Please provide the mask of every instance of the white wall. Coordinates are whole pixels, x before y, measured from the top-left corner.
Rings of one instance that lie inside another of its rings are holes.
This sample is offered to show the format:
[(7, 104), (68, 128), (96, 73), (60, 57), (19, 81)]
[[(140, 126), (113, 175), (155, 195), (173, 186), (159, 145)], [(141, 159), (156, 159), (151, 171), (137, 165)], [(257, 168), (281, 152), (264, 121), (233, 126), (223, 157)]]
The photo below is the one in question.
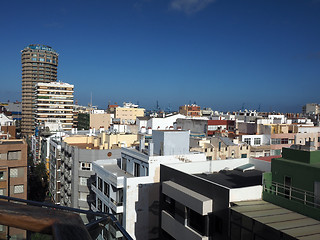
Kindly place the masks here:
[(258, 185), (259, 186), (252, 186), (248, 187), (236, 188), (230, 189), (229, 198), (229, 202), (243, 201), (252, 200), (261, 200), (262, 196), (262, 186)]
[(151, 127), (152, 130), (168, 130), (171, 128), (169, 127), (174, 127), (174, 122), (175, 122), (180, 118), (185, 118), (187, 117), (181, 114), (177, 114), (175, 115), (163, 118), (151, 118), (148, 120), (146, 128)]

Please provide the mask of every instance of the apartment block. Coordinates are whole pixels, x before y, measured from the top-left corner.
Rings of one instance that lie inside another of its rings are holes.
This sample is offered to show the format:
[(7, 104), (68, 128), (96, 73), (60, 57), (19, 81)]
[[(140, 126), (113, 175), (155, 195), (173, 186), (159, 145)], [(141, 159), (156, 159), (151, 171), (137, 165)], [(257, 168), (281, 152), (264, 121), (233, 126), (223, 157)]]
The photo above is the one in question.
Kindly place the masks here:
[(200, 106), (199, 106), (195, 104), (190, 104), (192, 105), (188, 105), (180, 106), (179, 109), (179, 113), (186, 116), (193, 117), (200, 117), (201, 115)]
[(72, 129), (73, 121), (73, 93), (74, 85), (66, 83), (58, 82), (52, 82), (48, 83), (37, 83), (35, 87), (36, 89), (35, 119), (37, 126), (38, 127), (47, 122), (56, 122), (61, 123), (62, 130), (66, 131)]
[(145, 109), (143, 108), (139, 108), (138, 105), (137, 105), (130, 103), (125, 103), (124, 102), (123, 107), (115, 107), (114, 110), (114, 120), (112, 120), (116, 123), (129, 124), (135, 124), (136, 122), (136, 118), (139, 117), (143, 117), (144, 115)]
[(229, 225), (229, 208), (232, 202), (250, 200), (260, 200), (262, 193), (262, 174), (270, 170), (270, 163), (252, 159), (241, 159), (210, 161), (174, 164), (162, 164), (160, 167), (161, 192), (160, 199), (160, 226), (161, 232), (160, 239), (175, 239), (179, 240), (192, 239), (196, 240), (223, 239), (228, 239)]
[[(140, 144), (140, 150), (132, 148), (121, 148), (121, 160), (112, 160), (102, 159), (93, 163), (93, 170), (96, 175), (92, 187), (94, 201), (92, 202), (91, 207), (94, 211), (103, 211), (115, 214), (126, 230), (134, 239), (157, 239), (159, 235), (158, 226), (159, 219), (158, 211), (160, 171), (160, 165), (164, 163), (180, 163), (200, 161), (205, 161), (205, 155), (200, 153), (190, 153), (188, 149), (189, 147), (189, 131), (160, 131), (154, 130), (152, 143), (151, 141), (146, 149), (142, 140)], [(114, 237), (120, 236), (116, 231)]]

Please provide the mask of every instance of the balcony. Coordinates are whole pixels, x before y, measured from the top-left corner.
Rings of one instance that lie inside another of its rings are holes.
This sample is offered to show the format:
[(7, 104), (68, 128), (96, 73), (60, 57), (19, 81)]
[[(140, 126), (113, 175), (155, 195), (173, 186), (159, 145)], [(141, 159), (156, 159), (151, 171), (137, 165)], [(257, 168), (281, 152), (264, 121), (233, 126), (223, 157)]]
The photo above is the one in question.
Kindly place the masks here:
[(263, 183), (263, 200), (273, 203), (277, 205), (299, 213), (315, 219), (320, 221), (320, 197), (313, 192), (308, 191), (290, 186), (285, 185), (277, 182), (272, 181), (269, 175), (269, 173), (265, 173)]
[[(17, 228), (24, 232), (25, 236), (29, 236), (35, 233), (37, 233), (43, 236), (42, 234), (49, 235), (54, 239), (60, 240), (65, 239), (77, 239), (81, 240), (88, 239), (115, 239), (119, 237), (123, 239), (133, 240), (113, 215), (101, 212), (96, 212), (60, 206), (14, 198), (4, 196), (0, 196), (0, 216), (1, 214), (0, 224), (4, 225), (5, 235), (8, 239), (17, 237), (11, 228)], [(88, 223), (84, 224), (84, 223), (80, 215), (88, 220)]]

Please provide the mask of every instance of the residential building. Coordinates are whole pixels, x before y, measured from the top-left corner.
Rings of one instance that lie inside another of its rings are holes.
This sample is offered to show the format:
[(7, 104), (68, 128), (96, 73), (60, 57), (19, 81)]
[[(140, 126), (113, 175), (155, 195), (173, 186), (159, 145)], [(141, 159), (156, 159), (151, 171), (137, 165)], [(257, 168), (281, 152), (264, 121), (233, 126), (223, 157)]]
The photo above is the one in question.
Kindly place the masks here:
[(305, 115), (313, 115), (313, 114), (315, 115), (320, 113), (320, 105), (316, 103), (309, 103), (305, 105), (302, 108), (302, 114)]
[(22, 72), (22, 110), (21, 131), (23, 135), (33, 135), (35, 128), (35, 114), (34, 110), (35, 96), (35, 87), (36, 83), (43, 82), (47, 83), (57, 81), (58, 53), (50, 47), (48, 46), (36, 44), (31, 44), (23, 49), (21, 52)]
[[(27, 145), (24, 140), (0, 140), (0, 195), (28, 200), (27, 199)], [(7, 226), (3, 225), (0, 225), (0, 239), (7, 239), (12, 237), (12, 239), (26, 239), (26, 231), (20, 229)], [(8, 212), (13, 212), (2, 207), (2, 209), (6, 209), (6, 213), (1, 214), (1, 218), (5, 218), (4, 216), (8, 214)]]
[(251, 146), (242, 142), (240, 142), (236, 139), (231, 139), (227, 137), (217, 136), (216, 137), (212, 137), (210, 140), (211, 145), (212, 144), (214, 152), (214, 156), (212, 160), (220, 160), (234, 158), (232, 159), (242, 158), (246, 158), (250, 156), (250, 152)]
[(139, 108), (138, 105), (137, 105), (130, 103), (125, 103), (124, 102), (123, 107), (116, 107), (114, 111), (114, 120), (112, 120), (116, 123), (129, 124), (135, 124), (136, 122), (136, 118), (139, 117), (143, 117), (144, 115), (145, 109), (143, 108)]
[(271, 172), (264, 175), (264, 186), (263, 199), (270, 202), (315, 219), (320, 221), (320, 170), (319, 166), (320, 160), (320, 151), (316, 150), (313, 142), (307, 142), (307, 145), (294, 145), (289, 148), (283, 148), (282, 153), (282, 157), (273, 159), (271, 163), (272, 165)]
[(100, 112), (92, 111), (90, 114), (90, 128), (94, 129), (92, 128), (98, 129), (102, 126), (103, 128), (107, 129), (109, 128), (112, 121), (112, 119), (113, 115), (105, 112)]
[(239, 159), (198, 162), (171, 164), (162, 164), (160, 167), (161, 196), (160, 197), (160, 226), (161, 232), (160, 239), (195, 239), (193, 240), (201, 239), (205, 240), (212, 239), (228, 239), (229, 209), (232, 202), (236, 201), (253, 200), (257, 200), (261, 199), (262, 191), (262, 174), (267, 171), (270, 171), (270, 163), (252, 159), (245, 158)]
[(271, 152), (271, 135), (263, 134), (259, 134), (261, 135), (241, 135), (239, 136), (241, 141), (251, 146), (250, 149), (250, 157), (261, 157), (270, 156)]
[(0, 140), (0, 195), (10, 196), (25, 199), (27, 199), (27, 145), (24, 140)]
[[(76, 144), (68, 143), (67, 144), (66, 140), (61, 142), (61, 165), (60, 169), (61, 175), (60, 181), (61, 185), (60, 193), (61, 197), (60, 205), (88, 210), (91, 202), (89, 195), (92, 179), (93, 172), (92, 169), (92, 162), (99, 159), (115, 159), (120, 158), (120, 149), (109, 149), (101, 150), (93, 147), (93, 144), (81, 143)], [(58, 161), (53, 159), (49, 161)]]
[(66, 131), (72, 129), (73, 119), (73, 93), (74, 85), (66, 83), (58, 82), (51, 82), (49, 83), (37, 83), (35, 87), (36, 91), (35, 118), (36, 123), (36, 127), (39, 127), (46, 122), (57, 122), (61, 124), (62, 130)]
[(157, 239), (159, 235), (158, 228), (159, 196), (160, 164), (167, 163), (176, 163), (201, 161), (205, 161), (205, 155), (200, 153), (189, 153), (189, 131), (163, 131), (153, 130), (152, 140), (146, 149), (142, 139), (140, 145), (140, 150), (125, 148), (121, 148), (121, 161), (117, 160), (107, 160), (104, 158), (93, 163), (93, 169), (96, 174), (96, 178), (92, 185), (93, 197), (96, 200), (91, 204), (91, 208), (95, 211), (100, 211), (109, 212), (115, 214), (126, 230), (134, 239)]
[(177, 129), (187, 130), (190, 130), (190, 136), (195, 137), (203, 137), (207, 136), (208, 123), (208, 119), (206, 118), (202, 118), (199, 117), (195, 118), (191, 118), (193, 119), (187, 118), (178, 118), (177, 121), (177, 125), (176, 123)]
[(191, 117), (200, 117), (201, 115), (200, 106), (199, 106), (195, 104), (190, 104), (192, 105), (188, 105), (180, 106), (179, 109), (179, 113), (186, 116)]
[(229, 133), (233, 133), (235, 130), (235, 121), (231, 120), (208, 120), (207, 125), (207, 136), (212, 136), (216, 134), (217, 133), (223, 133), (221, 132)]
[(267, 172), (263, 173), (263, 193), (262, 197), (264, 201), (247, 201), (233, 202), (230, 209), (229, 236), (230, 240), (245, 239), (286, 240), (284, 239), (297, 240), (319, 239), (320, 234), (319, 185), (320, 180), (319, 175), (320, 151), (317, 151), (313, 143), (308, 141), (306, 145), (294, 145), (289, 148), (284, 148), (280, 157), (271, 159), (271, 172)]

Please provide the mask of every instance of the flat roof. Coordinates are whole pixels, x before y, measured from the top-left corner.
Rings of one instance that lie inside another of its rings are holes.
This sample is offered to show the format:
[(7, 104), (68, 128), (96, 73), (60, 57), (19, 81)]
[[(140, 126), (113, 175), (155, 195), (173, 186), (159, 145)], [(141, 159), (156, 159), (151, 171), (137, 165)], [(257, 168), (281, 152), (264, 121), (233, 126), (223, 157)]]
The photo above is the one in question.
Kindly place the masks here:
[(110, 172), (118, 177), (125, 177), (130, 178), (134, 177), (134, 176), (119, 168), (120, 167), (116, 164), (105, 164), (103, 165), (99, 165), (103, 168), (109, 172)]
[(281, 207), (262, 200), (257, 201), (249, 201), (237, 202), (233, 203), (237, 206), (231, 207), (231, 210), (235, 211), (241, 214), (254, 219), (256, 221), (266, 225), (276, 230), (284, 233), (288, 235), (297, 239), (306, 240), (313, 240), (320, 239), (320, 222), (314, 219), (297, 213)]
[(255, 170), (248, 170), (244, 172), (237, 170), (229, 170), (227, 171), (222, 171), (214, 173), (208, 173), (194, 174), (194, 175), (199, 177), (224, 186), (230, 188), (236, 188), (247, 187), (251, 186), (262, 185), (262, 177), (263, 171)]

